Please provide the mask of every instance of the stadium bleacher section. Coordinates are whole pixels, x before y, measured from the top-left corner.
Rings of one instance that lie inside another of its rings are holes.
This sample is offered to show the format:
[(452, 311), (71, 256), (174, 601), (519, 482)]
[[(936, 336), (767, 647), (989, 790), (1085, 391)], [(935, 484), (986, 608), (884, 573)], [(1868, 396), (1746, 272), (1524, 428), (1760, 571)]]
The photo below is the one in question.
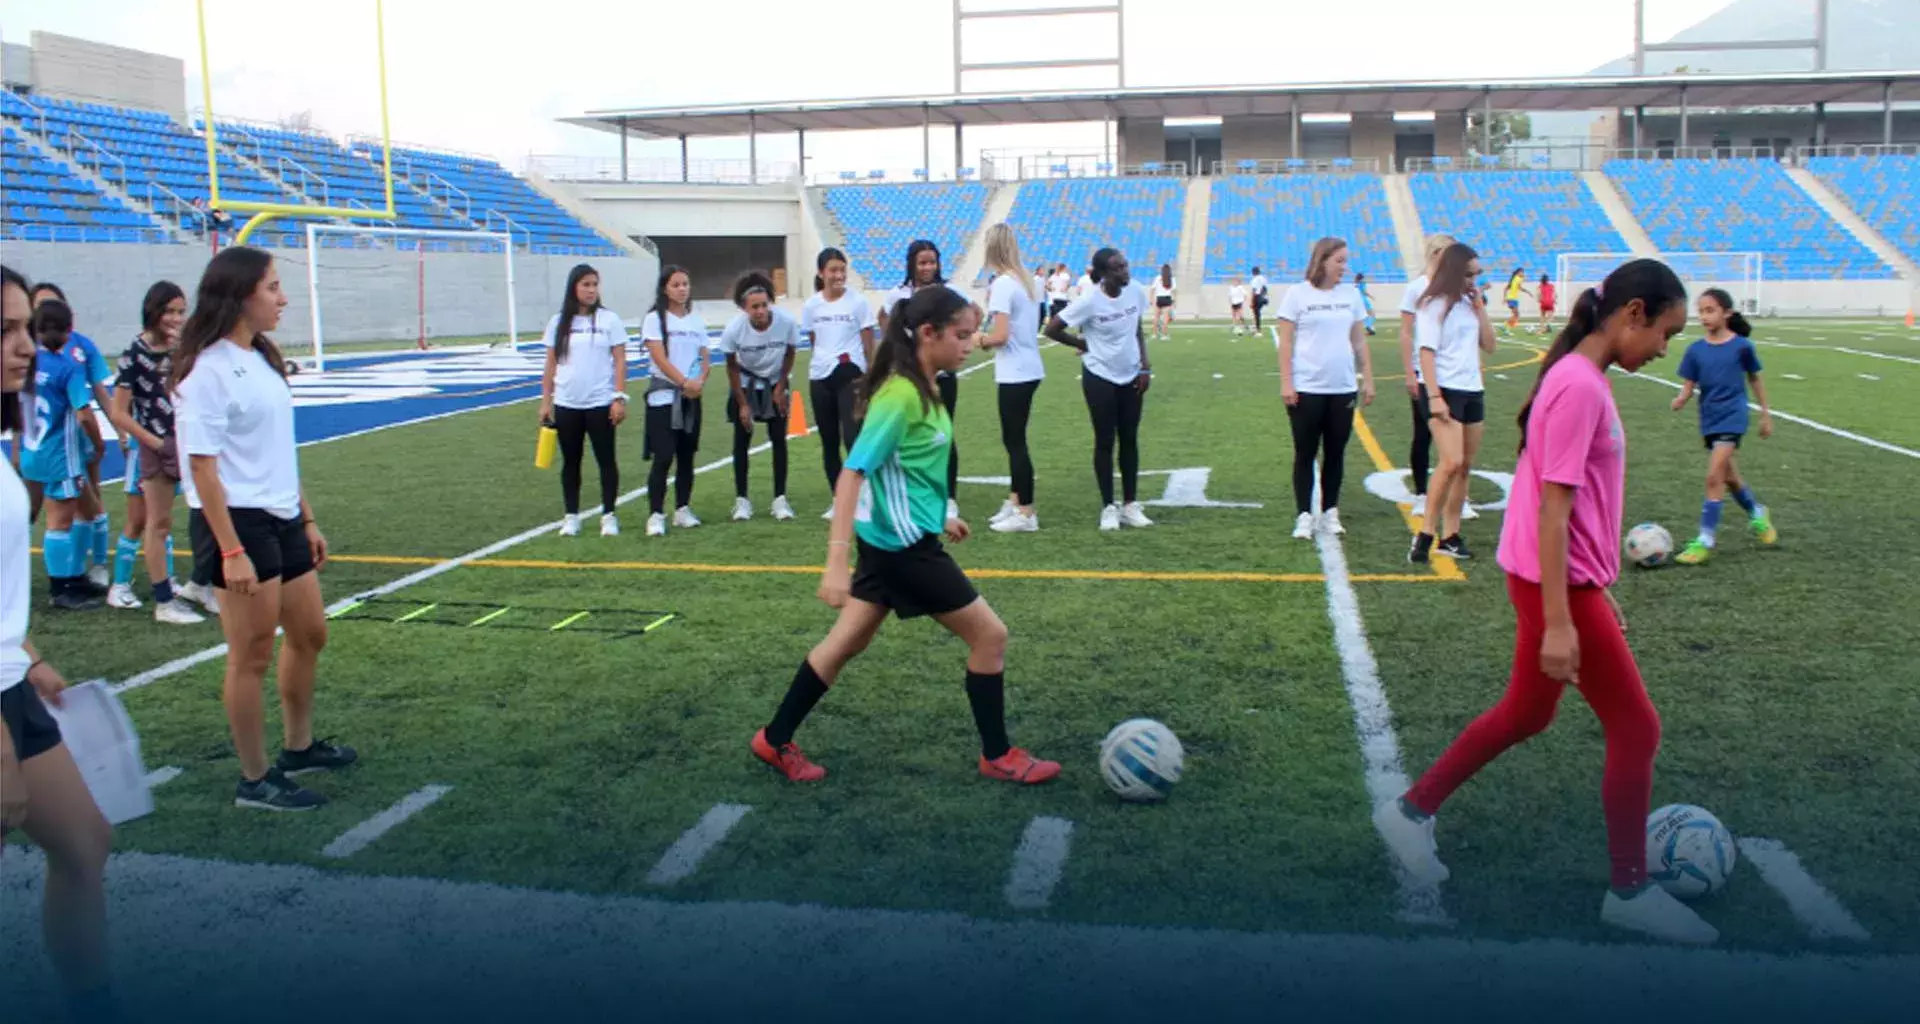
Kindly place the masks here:
[(952, 274), (964, 259), (964, 247), (981, 223), (990, 192), (987, 186), (976, 183), (938, 183), (934, 184), (882, 184), (833, 187), (825, 190), (824, 207), (841, 225), (849, 264), (874, 289), (889, 289), (899, 284), (904, 276), (904, 254), (909, 243), (925, 236), (939, 248), (945, 273)]
[(1035, 264), (1064, 263), (1076, 273), (1084, 273), (1095, 250), (1110, 245), (1127, 255), (1135, 281), (1145, 282), (1163, 264), (1178, 264), (1178, 252), (1187, 185), (1185, 180), (1168, 178), (1125, 178), (1105, 180), (1081, 179), (1036, 180), (1023, 183), (1007, 220), (1018, 232), (1023, 259)]
[(1222, 283), (1236, 276), (1244, 280), (1255, 265), (1276, 284), (1303, 278), (1312, 246), (1320, 237), (1335, 236), (1348, 241), (1351, 272), (1365, 273), (1371, 283), (1404, 282), (1405, 273), (1382, 181), (1376, 174), (1307, 174), (1261, 176), (1239, 175), (1217, 179), (1212, 185), (1205, 270), (1207, 282)]
[(1764, 254), (1767, 280), (1885, 279), (1896, 275), (1875, 254), (1832, 219), (1772, 159), (1676, 159), (1672, 160), (1609, 160), (1604, 168), (1658, 248), (1665, 252), (1707, 252), (1750, 251)]
[(1629, 248), (1577, 172), (1558, 170), (1495, 170), (1491, 171), (1426, 172), (1409, 175), (1409, 183), (1424, 232), (1450, 234), (1469, 241), (1478, 252), (1486, 274), (1504, 280), (1517, 267), (1524, 268), (1530, 281), (1554, 271), (1560, 253), (1624, 253)]
[(70, 174), (68, 168), (44, 158), (25, 142), (13, 126), (6, 126), (0, 139), (0, 191), (4, 191), (4, 237), (25, 241), (86, 242), (164, 242), (170, 240), (167, 231), (147, 215), (128, 209), (119, 199), (103, 193), (95, 183)]
[[(323, 205), (364, 206), (372, 210), (385, 209), (385, 187), (381, 171), (363, 157), (350, 152), (323, 134), (262, 127), (257, 125), (221, 123), (217, 130), (219, 141), (250, 158), (269, 171), (280, 175), (287, 187), (304, 192), (306, 200)], [(473, 230), (473, 225), (447, 214), (398, 180), (393, 194), (398, 217), (392, 224), (396, 227), (441, 230)]]
[[(467, 219), (483, 229), (511, 233), (517, 245), (527, 246), (534, 253), (622, 256), (625, 251), (589, 228), (549, 198), (490, 159), (469, 154), (447, 153), (395, 146), (393, 150), (393, 170), (397, 182), (403, 178), (450, 206), (454, 216)], [(349, 149), (377, 167), (383, 159), (378, 141), (351, 140)]]
[(1816, 156), (1807, 161), (1806, 168), (1838, 195), (1898, 250), (1912, 260), (1920, 261), (1920, 154), (1887, 154), (1866, 156)]

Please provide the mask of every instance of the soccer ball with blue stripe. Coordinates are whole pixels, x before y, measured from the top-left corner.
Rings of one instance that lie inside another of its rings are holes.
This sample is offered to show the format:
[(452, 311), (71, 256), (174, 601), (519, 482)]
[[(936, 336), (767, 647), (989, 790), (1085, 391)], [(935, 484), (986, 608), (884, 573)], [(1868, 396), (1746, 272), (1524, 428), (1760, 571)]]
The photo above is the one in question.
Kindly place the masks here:
[(1139, 802), (1164, 801), (1181, 777), (1184, 755), (1182, 744), (1169, 728), (1155, 720), (1139, 718), (1122, 722), (1107, 735), (1101, 744), (1099, 762), (1101, 774), (1110, 788), (1124, 800)]
[(1655, 810), (1648, 818), (1646, 836), (1649, 879), (1658, 883), (1672, 895), (1686, 900), (1714, 894), (1724, 887), (1737, 862), (1738, 851), (1731, 833), (1714, 815), (1695, 805), (1672, 804)]
[(1673, 539), (1668, 530), (1656, 523), (1641, 523), (1630, 530), (1625, 539), (1625, 553), (1629, 561), (1644, 568), (1655, 568), (1665, 564), (1670, 560), (1674, 547)]

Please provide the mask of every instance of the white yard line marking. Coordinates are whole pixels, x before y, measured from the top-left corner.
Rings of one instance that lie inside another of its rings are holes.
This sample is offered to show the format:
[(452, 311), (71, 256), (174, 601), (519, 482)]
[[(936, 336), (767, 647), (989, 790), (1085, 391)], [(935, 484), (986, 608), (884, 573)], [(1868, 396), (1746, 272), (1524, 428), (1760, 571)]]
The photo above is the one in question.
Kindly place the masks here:
[(1807, 345), (1794, 343), (1774, 341), (1766, 341), (1758, 343), (1766, 346), (1813, 351), (1828, 351), (1909, 364), (1920, 365), (1920, 358), (1904, 356), (1840, 346)]
[(646, 880), (648, 884), (658, 886), (672, 885), (694, 874), (705, 856), (718, 846), (752, 808), (747, 805), (721, 803), (710, 808), (696, 824), (683, 833), (661, 857), (648, 874)]
[(322, 856), (335, 859), (350, 857), (411, 817), (430, 806), (452, 790), (451, 786), (437, 784), (425, 786), (339, 836), (320, 851)]
[(1803, 381), (1808, 379), (1801, 375), (1790, 373), (1782, 373), (1781, 376), (1785, 379), (1797, 381)]
[(181, 775), (183, 770), (176, 766), (164, 766), (147, 773), (144, 777), (145, 783), (149, 789), (157, 787), (166, 783)]
[(1048, 816), (1036, 816), (1028, 823), (1015, 850), (1004, 893), (1007, 904), (1016, 909), (1045, 909), (1050, 903), (1052, 892), (1060, 880), (1068, 857), (1074, 824), (1070, 820)]
[(1877, 382), (1881, 380), (1880, 376), (1864, 373), (1856, 374), (1860, 379)]
[(1864, 942), (1870, 939), (1869, 933), (1837, 899), (1808, 873), (1799, 858), (1779, 840), (1759, 838), (1743, 838), (1738, 841), (1738, 848), (1756, 868), (1764, 881), (1781, 894), (1796, 917), (1815, 939), (1845, 939)]

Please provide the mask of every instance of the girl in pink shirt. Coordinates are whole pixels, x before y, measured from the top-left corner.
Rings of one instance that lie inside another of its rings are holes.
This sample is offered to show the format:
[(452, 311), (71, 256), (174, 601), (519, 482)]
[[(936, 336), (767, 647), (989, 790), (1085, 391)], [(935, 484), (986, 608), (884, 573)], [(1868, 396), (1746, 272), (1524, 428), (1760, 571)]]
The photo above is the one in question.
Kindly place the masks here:
[(1413, 878), (1435, 885), (1449, 877), (1433, 841), (1433, 816), (1453, 792), (1498, 755), (1549, 727), (1567, 683), (1575, 685), (1601, 722), (1607, 746), (1602, 791), (1612, 883), (1601, 908), (1602, 922), (1674, 941), (1711, 944), (1717, 931), (1646, 877), (1645, 831), (1661, 725), (1625, 639), (1619, 608), (1607, 589), (1619, 575), (1626, 440), (1605, 372), (1615, 364), (1630, 372), (1665, 354), (1669, 339), (1685, 327), (1688, 308), (1684, 285), (1665, 264), (1644, 258), (1621, 265), (1597, 288), (1582, 292), (1546, 359), (1534, 393), (1519, 415), (1523, 443), (1497, 555), (1518, 620), (1511, 677), (1503, 698), (1472, 723), (1404, 796), (1380, 805), (1373, 818), (1389, 847)]

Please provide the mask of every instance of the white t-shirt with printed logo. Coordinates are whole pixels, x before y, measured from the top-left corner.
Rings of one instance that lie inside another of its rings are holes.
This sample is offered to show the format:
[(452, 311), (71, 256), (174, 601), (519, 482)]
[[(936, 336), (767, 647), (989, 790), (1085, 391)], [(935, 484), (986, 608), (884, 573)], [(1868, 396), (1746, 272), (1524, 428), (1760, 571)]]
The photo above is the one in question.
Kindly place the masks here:
[(770, 310), (771, 320), (766, 330), (756, 330), (746, 312), (736, 315), (723, 331), (715, 347), (719, 352), (734, 355), (743, 373), (765, 380), (778, 382), (782, 379), (781, 372), (789, 349), (799, 347), (798, 325), (788, 313), (776, 307)]
[[(184, 456), (216, 456), (219, 479), (229, 508), (264, 510), (281, 519), (299, 518), (301, 497), (291, 391), (286, 381), (258, 350), (223, 339), (201, 351), (189, 375), (173, 391), (179, 449)], [(203, 508), (192, 473), (183, 465), (183, 482), (190, 508)]]
[[(593, 409), (610, 405), (616, 391), (614, 376), (614, 352), (627, 344), (627, 329), (621, 318), (611, 310), (602, 308), (589, 315), (576, 315), (573, 319), (566, 357), (557, 362), (554, 389), (554, 405), (571, 409)], [(543, 337), (543, 345), (550, 350), (555, 346), (559, 320), (558, 314), (550, 318)]]
[(1083, 371), (1115, 384), (1130, 384), (1141, 374), (1140, 320), (1149, 303), (1145, 290), (1131, 282), (1117, 297), (1109, 296), (1103, 288), (1093, 288), (1072, 301), (1059, 316), (1068, 327), (1079, 327), (1089, 348), (1083, 358)]
[[(642, 319), (641, 336), (643, 342), (664, 342), (668, 361), (686, 378), (699, 378), (705, 373), (701, 352), (709, 347), (707, 326), (700, 315), (691, 311), (685, 316), (668, 313), (666, 317), (667, 337), (663, 338), (659, 311), (650, 312)], [(646, 403), (650, 406), (667, 406), (673, 404), (675, 392), (670, 390), (649, 390)]]
[(997, 383), (1022, 383), (1040, 380), (1044, 377), (1044, 369), (1038, 347), (1038, 317), (1037, 300), (1029, 295), (1011, 275), (1001, 275), (993, 280), (989, 288), (987, 316), (1007, 318), (1009, 335), (1006, 344), (995, 350), (995, 379)]
[(1314, 394), (1342, 394), (1358, 391), (1356, 361), (1351, 339), (1352, 327), (1365, 319), (1364, 303), (1356, 288), (1345, 282), (1323, 290), (1303, 280), (1292, 285), (1278, 303), (1274, 316), (1295, 324), (1292, 381), (1295, 392)]
[(1415, 314), (1415, 341), (1418, 349), (1434, 351), (1436, 373), (1440, 387), (1453, 390), (1484, 391), (1480, 352), (1480, 320), (1475, 310), (1472, 295), (1463, 297), (1448, 310), (1445, 296), (1436, 296), (1421, 303)]
[(801, 334), (811, 337), (812, 353), (809, 363), (809, 380), (823, 380), (834, 372), (844, 354), (862, 373), (869, 367), (860, 331), (876, 327), (874, 312), (863, 295), (848, 289), (836, 300), (827, 300), (823, 293), (816, 293), (804, 303), (800, 324)]

